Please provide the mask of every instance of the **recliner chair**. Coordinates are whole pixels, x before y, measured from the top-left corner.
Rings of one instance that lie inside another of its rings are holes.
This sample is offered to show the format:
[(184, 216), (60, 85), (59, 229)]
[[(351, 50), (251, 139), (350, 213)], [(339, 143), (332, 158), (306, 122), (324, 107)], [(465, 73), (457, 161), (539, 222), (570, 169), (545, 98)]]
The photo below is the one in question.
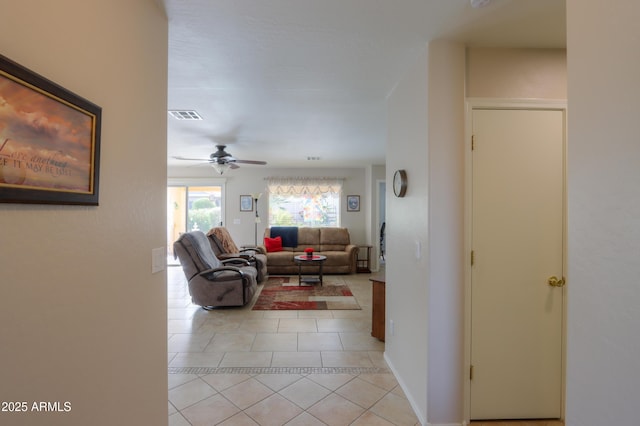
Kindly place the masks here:
[(228, 306), (242, 306), (250, 302), (257, 289), (257, 270), (250, 265), (246, 259), (232, 258), (221, 261), (215, 255), (205, 234), (201, 231), (193, 231), (182, 234), (173, 245), (175, 256), (179, 258), (188, 283), (189, 291), (193, 303), (209, 310), (215, 307)]
[(239, 257), (247, 259), (257, 270), (257, 282), (260, 283), (268, 278), (267, 265), (267, 256), (260, 252), (258, 248), (244, 249), (239, 249), (233, 240), (228, 230), (224, 227), (213, 227), (206, 233), (214, 252), (217, 257), (222, 260), (234, 257)]

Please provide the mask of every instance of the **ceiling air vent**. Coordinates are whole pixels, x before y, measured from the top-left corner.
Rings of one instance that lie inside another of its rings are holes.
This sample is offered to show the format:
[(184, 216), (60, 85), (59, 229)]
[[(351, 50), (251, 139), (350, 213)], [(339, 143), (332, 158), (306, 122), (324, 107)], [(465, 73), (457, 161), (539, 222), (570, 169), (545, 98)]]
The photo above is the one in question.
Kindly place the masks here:
[(170, 110), (169, 113), (175, 118), (179, 120), (202, 120), (202, 118), (196, 111), (192, 110)]

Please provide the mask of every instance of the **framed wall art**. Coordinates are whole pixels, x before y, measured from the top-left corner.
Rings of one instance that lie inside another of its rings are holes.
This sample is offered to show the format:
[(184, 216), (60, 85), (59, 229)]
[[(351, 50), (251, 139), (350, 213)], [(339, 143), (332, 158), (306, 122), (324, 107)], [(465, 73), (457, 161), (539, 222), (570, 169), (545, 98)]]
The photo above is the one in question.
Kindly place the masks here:
[(360, 210), (360, 196), (358, 195), (348, 195), (347, 198), (347, 211), (350, 212), (359, 212)]
[(253, 200), (251, 195), (240, 195), (240, 211), (243, 212), (249, 212), (253, 211)]
[(1, 55), (0, 57), (0, 203), (68, 204), (73, 205), (98, 205), (101, 113), (100, 107)]

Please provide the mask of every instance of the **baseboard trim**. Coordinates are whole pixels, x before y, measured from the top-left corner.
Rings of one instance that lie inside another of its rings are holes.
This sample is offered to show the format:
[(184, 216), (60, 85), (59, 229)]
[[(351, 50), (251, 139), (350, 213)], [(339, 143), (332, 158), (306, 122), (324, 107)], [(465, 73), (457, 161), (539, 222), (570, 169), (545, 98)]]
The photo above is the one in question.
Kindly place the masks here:
[(396, 370), (393, 364), (387, 356), (386, 352), (384, 352), (383, 357), (392, 373), (395, 377), (406, 396), (413, 410), (419, 421), (422, 426), (469, 426), (468, 422), (464, 421), (461, 423), (427, 423), (424, 413), (419, 412), (418, 406), (410, 392), (408, 392), (407, 387), (401, 379)]
[(426, 421), (425, 415), (418, 409), (419, 405), (415, 403), (415, 401), (411, 393), (407, 391), (407, 387), (398, 374), (393, 364), (387, 356), (386, 350), (383, 355), (384, 359), (398, 382), (409, 402), (414, 413), (422, 426), (427, 426), (428, 424)]

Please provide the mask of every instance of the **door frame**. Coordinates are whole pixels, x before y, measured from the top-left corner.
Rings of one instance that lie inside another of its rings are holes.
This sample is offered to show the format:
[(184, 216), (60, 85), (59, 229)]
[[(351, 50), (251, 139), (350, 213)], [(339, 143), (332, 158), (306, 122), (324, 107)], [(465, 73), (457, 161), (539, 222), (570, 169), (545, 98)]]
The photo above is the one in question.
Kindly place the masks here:
[[(567, 275), (567, 194), (566, 190), (567, 182), (567, 102), (563, 100), (555, 100), (488, 98), (466, 98), (465, 103), (465, 141), (464, 158), (465, 184), (464, 197), (465, 201), (464, 214), (464, 243), (465, 255), (464, 274), (464, 354), (463, 377), (464, 381), (463, 392), (464, 424), (470, 424), (470, 409), (471, 387), (469, 375), (471, 360), (471, 266), (470, 257), (472, 246), (472, 156), (471, 146), (473, 109), (482, 109), (559, 110), (564, 113), (564, 143), (563, 204), (563, 223), (564, 227), (563, 244), (563, 269)], [(565, 413), (566, 391), (566, 323), (568, 291), (564, 291), (563, 301), (562, 338), (561, 384), (562, 388), (561, 415), (564, 420)]]
[[(226, 197), (226, 186), (227, 178), (177, 178), (167, 177), (167, 188), (174, 186), (186, 187), (197, 186), (220, 186), (221, 188), (222, 207), (221, 212), (221, 220), (224, 225), (226, 214), (225, 216), (227, 202)], [(168, 226), (169, 213), (165, 214), (165, 221)], [(167, 246), (169, 243), (167, 240)]]

